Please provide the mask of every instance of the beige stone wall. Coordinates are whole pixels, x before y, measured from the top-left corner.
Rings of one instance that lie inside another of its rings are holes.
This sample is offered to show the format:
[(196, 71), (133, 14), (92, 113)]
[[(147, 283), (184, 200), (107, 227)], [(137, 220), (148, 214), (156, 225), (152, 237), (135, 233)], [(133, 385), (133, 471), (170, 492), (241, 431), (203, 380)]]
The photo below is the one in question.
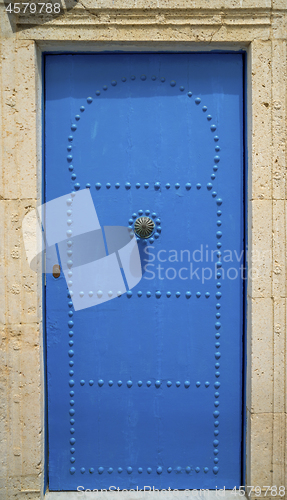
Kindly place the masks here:
[(46, 50), (77, 50), (94, 51), (106, 49), (148, 50), (203, 50), (244, 48), (247, 52), (248, 108), (248, 215), (249, 267), (258, 269), (248, 284), (247, 326), (247, 380), (246, 395), (247, 417), (246, 456), (246, 485), (287, 485), (286, 392), (286, 290), (285, 282), (286, 240), (286, 194), (285, 179), (286, 165), (286, 78), (287, 0), (79, 0), (66, 0), (65, 9), (60, 16), (52, 18), (41, 16), (7, 16), (2, 1), (0, 5), (1, 41), (0, 125), (1, 129), (0, 166), (0, 325), (0, 360), (0, 499), (40, 499), (42, 495), (44, 462), (44, 401), (42, 333), (42, 276), (32, 272), (26, 262), (21, 233), (21, 223), (24, 215), (41, 200), (41, 51)]

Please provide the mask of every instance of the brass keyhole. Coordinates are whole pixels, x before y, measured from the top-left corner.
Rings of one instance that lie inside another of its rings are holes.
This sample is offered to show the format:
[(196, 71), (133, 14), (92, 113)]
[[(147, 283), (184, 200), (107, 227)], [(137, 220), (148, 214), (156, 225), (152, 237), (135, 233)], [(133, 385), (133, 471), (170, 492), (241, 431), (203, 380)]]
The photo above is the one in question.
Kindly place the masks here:
[(53, 267), (53, 277), (55, 278), (59, 278), (61, 273), (60, 265), (56, 264)]

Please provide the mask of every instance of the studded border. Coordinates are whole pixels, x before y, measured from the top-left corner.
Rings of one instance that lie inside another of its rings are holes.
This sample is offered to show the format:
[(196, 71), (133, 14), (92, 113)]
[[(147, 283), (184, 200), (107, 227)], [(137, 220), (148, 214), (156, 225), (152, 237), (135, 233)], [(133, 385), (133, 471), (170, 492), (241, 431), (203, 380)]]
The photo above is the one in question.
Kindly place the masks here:
[[(217, 474), (219, 470), (218, 464), (219, 460), (218, 456), (219, 452), (218, 447), (219, 443), (218, 434), (219, 418), (220, 413), (218, 409), (219, 403), (219, 393), (220, 383), (218, 380), (220, 373), (218, 370), (220, 366), (219, 360), (221, 355), (218, 349), (220, 346), (220, 336), (221, 322), (218, 320), (222, 317), (220, 311), (221, 305), (219, 301), (216, 305), (215, 340), (215, 360), (215, 377), (214, 388), (216, 389), (213, 415), (215, 419), (214, 426), (215, 427), (213, 444), (214, 462), (213, 473)], [(70, 329), (74, 326), (72, 306), (72, 301), (68, 300), (68, 308), (69, 306), (68, 314), (69, 318), (68, 322), (69, 330), (69, 357), (73, 358), (75, 352), (71, 348), (74, 344), (73, 338), (74, 332)], [(76, 174), (71, 163), (73, 159), (72, 150), (73, 135), (69, 135), (67, 150), (68, 152), (67, 159), (72, 182), (76, 180)], [(214, 180), (220, 158), (219, 154), (220, 148), (218, 144), (219, 138), (216, 134), (214, 138), (215, 143), (216, 141), (213, 171), (211, 175), (211, 180)], [(220, 250), (222, 246), (221, 242), (217, 241), (217, 275), (218, 281), (222, 275), (221, 272), (222, 263), (220, 260), (222, 254)], [(71, 425), (70, 432), (72, 436), (75, 432), (74, 426), (75, 422), (74, 416), (75, 412), (73, 407), (75, 403), (74, 399), (71, 399), (69, 412)], [(217, 212), (217, 216), (221, 218), (222, 212), (219, 207), (222, 205), (222, 198), (217, 198), (217, 194), (214, 190), (211, 197), (216, 198)], [(72, 455), (70, 461), (72, 464), (76, 461), (74, 456), (75, 450), (74, 445), (76, 441), (74, 437), (70, 437), (70, 444), (71, 446), (70, 451)], [(222, 297), (221, 288), (221, 283), (217, 281), (216, 286), (217, 290), (215, 295), (218, 300)], [(74, 380), (70, 379), (69, 383), (70, 389), (69, 397), (74, 398)], [(69, 374), (71, 378), (74, 374), (74, 361), (70, 358), (69, 365)], [(67, 254), (70, 260), (72, 256), (71, 241), (67, 240)], [(76, 181), (71, 197), (81, 188), (80, 184)], [(72, 278), (72, 261), (68, 261), (69, 273), (68, 271), (69, 278)], [(72, 225), (70, 209), (67, 212), (68, 218), (67, 222), (68, 226)], [(201, 105), (201, 97), (197, 97), (193, 100), (196, 105)], [(217, 229), (216, 236), (218, 241), (222, 236), (222, 231)], [(161, 186), (159, 182), (154, 183), (154, 190), (160, 190)], [(74, 123), (71, 126), (71, 131), (76, 132), (78, 124)], [(187, 191), (191, 190), (192, 185), (188, 182), (184, 185)], [(157, 466), (157, 473), (160, 474), (164, 471), (161, 466)], [(216, 132), (216, 125), (212, 124), (210, 127), (211, 132)], [(70, 474), (74, 474), (77, 471), (73, 465), (70, 469)], [(111, 80), (111, 86), (115, 87), (119, 83), (115, 80)], [(212, 183), (208, 182), (206, 187), (210, 192), (212, 189)], [(176, 81), (171, 79), (170, 86), (176, 88)], [(92, 104), (93, 98), (88, 96), (87, 101), (88, 105)], [(78, 114), (74, 116), (77, 123), (82, 117)], [(131, 189), (131, 185), (128, 181), (125, 185), (125, 189)], [(95, 187), (97, 191), (102, 187), (100, 183), (96, 183)], [(101, 474), (104, 472), (104, 468), (99, 466), (98, 473)], [(68, 228), (67, 233), (68, 237), (72, 236), (72, 230)], [(203, 105), (202, 109), (203, 113), (207, 113), (207, 106)], [(206, 117), (208, 121), (212, 121), (212, 116), (208, 113)], [(71, 289), (68, 293), (68, 299), (71, 299), (73, 293)], [(190, 298), (192, 292), (186, 291), (186, 298)], [(143, 81), (147, 80), (146, 74), (139, 77)], [(128, 290), (127, 295), (128, 299), (132, 297), (132, 292)], [(127, 473), (132, 474), (132, 468), (127, 466)], [(158, 290), (155, 295), (158, 299), (162, 294)], [(187, 473), (191, 472), (191, 468), (188, 465), (185, 469)], [(128, 79), (123, 76), (120, 82), (125, 83)], [(103, 90), (105, 93), (108, 89), (108, 85), (103, 85)], [(150, 187), (149, 183), (144, 183), (144, 190)], [(85, 106), (81, 105), (80, 110), (82, 114), (85, 110)], [(67, 200), (68, 205), (72, 205), (72, 197)], [(101, 91), (97, 90), (95, 93), (98, 98), (101, 94)], [(191, 98), (193, 94), (189, 90), (186, 95)], [(135, 183), (136, 190), (141, 187), (140, 183)], [(202, 186), (198, 182), (195, 187), (199, 190)], [(131, 387), (133, 381), (128, 381), (126, 386)], [(185, 88), (180, 85), (179, 90), (184, 93)], [(120, 183), (115, 183), (115, 188), (120, 189)], [(112, 184), (107, 183), (105, 188), (110, 189)], [(189, 381), (185, 381), (186, 389), (190, 385)], [(179, 190), (180, 184), (176, 183), (174, 187)], [(85, 468), (81, 467), (80, 472), (85, 474)], [(114, 470), (110, 467), (107, 472), (111, 474)], [(161, 83), (165, 83), (166, 78), (160, 78)], [(208, 467), (204, 467), (203, 472), (208, 473)], [(92, 474), (95, 470), (91, 467), (88, 471)], [(133, 81), (137, 78), (133, 74), (130, 79)], [(166, 183), (165, 188), (170, 189), (171, 185)], [(68, 283), (68, 287), (72, 287), (72, 279)], [(117, 470), (120, 474), (123, 470), (120, 466)], [(196, 466), (195, 471), (200, 473), (200, 468)], [(152, 75), (151, 80), (156, 81), (156, 76)], [(85, 188), (91, 188), (91, 184), (87, 183)], [(170, 466), (167, 470), (168, 473), (173, 472)], [(217, 226), (221, 226), (221, 221), (217, 220)], [(176, 292), (176, 297), (180, 298), (180, 292)], [(103, 385), (103, 381), (99, 379), (98, 384)], [(167, 297), (171, 296), (171, 292), (166, 292)], [(198, 299), (201, 294), (197, 291), (196, 295)], [(138, 291), (138, 297), (142, 295), (142, 291)], [(139, 467), (138, 472), (142, 473), (143, 469)], [(147, 472), (151, 473), (152, 469), (148, 467)], [(148, 297), (152, 296), (151, 292), (147, 292)], [(161, 382), (156, 380), (156, 384)]]

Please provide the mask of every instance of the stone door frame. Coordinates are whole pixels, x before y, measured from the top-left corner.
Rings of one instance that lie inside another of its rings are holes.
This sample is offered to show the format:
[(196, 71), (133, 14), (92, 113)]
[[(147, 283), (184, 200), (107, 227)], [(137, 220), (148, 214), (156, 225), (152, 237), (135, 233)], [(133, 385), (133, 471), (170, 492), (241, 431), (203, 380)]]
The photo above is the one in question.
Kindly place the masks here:
[[(0, 260), (2, 280), (0, 284), (1, 372), (0, 388), (6, 402), (0, 428), (2, 447), (1, 489), (5, 498), (43, 499), (45, 476), (45, 372), (43, 334), (42, 274), (31, 271), (26, 261), (21, 232), (21, 223), (25, 214), (42, 201), (42, 152), (43, 140), (42, 117), (42, 81), (43, 71), (42, 56), (44, 52), (148, 51), (246, 51), (246, 158), (248, 163), (246, 203), (247, 207), (248, 269), (254, 271), (248, 282), (246, 303), (246, 404), (245, 485), (286, 485), (286, 426), (285, 241), (285, 218), (286, 196), (285, 186), (286, 96), (286, 53), (287, 13), (283, 1), (277, 0), (277, 10), (265, 5), (259, 8), (249, 0), (250, 7), (234, 7), (226, 0), (226, 8), (217, 9), (215, 0), (209, 9), (178, 7), (172, 11), (163, 5), (162, 9), (142, 6), (135, 9), (131, 6), (116, 12), (114, 7), (91, 9), (92, 15), (85, 17), (82, 4), (60, 18), (35, 25), (20, 17), (14, 26), (2, 11), (1, 80), (1, 104), (2, 114), (0, 210), (2, 225)], [(82, 9), (82, 22), (77, 15), (77, 9)]]

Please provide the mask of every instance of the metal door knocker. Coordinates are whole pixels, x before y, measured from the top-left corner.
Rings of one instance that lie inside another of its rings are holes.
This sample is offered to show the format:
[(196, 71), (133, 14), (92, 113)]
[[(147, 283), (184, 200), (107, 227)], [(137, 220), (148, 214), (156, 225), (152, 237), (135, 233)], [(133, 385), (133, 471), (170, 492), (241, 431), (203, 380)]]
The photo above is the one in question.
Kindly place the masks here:
[(143, 216), (145, 217), (139, 217), (135, 222), (134, 226), (134, 230), (135, 234), (141, 238), (145, 238), (146, 239), (150, 237), (153, 233), (154, 231), (155, 225), (154, 221), (151, 218)]

